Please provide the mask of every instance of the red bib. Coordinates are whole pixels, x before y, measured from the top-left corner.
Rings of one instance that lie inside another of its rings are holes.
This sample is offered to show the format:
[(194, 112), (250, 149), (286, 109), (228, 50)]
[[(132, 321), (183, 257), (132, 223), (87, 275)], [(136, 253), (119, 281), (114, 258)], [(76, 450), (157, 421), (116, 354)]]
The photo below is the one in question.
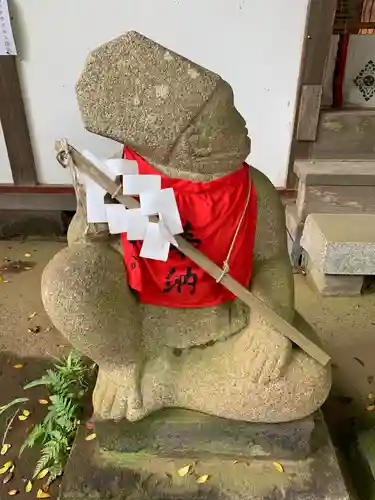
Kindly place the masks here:
[[(185, 239), (222, 268), (232, 242), (245, 207), (249, 189), (250, 178), (248, 165), (244, 164), (242, 169), (210, 182), (196, 182), (168, 177), (161, 174), (134, 152), (126, 147), (124, 153), (125, 158), (137, 161), (140, 174), (156, 174), (161, 175), (161, 188), (173, 188), (184, 231), (183, 235)], [(172, 245), (167, 261), (163, 262), (139, 257), (142, 241), (129, 242), (123, 232), (122, 237), (124, 258), (129, 286), (137, 293), (140, 302), (156, 305), (179, 308), (195, 308), (213, 306), (236, 299), (234, 295)], [(245, 287), (249, 286), (252, 270), (253, 253), (257, 215), (257, 198), (254, 184), (251, 183), (250, 199), (229, 261), (230, 275)]]

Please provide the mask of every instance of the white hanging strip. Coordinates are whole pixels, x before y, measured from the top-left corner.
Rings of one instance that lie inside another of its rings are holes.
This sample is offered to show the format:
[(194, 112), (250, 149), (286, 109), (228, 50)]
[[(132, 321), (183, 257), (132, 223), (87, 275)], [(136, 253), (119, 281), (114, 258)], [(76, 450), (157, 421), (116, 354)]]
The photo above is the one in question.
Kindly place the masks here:
[(163, 236), (160, 230), (159, 223), (148, 222), (146, 232), (140, 254), (141, 257), (156, 260), (167, 261), (170, 247), (170, 243)]
[[(117, 159), (101, 160), (88, 151), (84, 151), (83, 155), (114, 182), (118, 176), (122, 176), (123, 194), (135, 196), (139, 196), (140, 202), (140, 208), (134, 209), (127, 209), (121, 204), (104, 204), (104, 198), (107, 192), (89, 178), (83, 177), (86, 188), (86, 194), (88, 222), (93, 223), (107, 222), (111, 234), (126, 233), (128, 241), (136, 241), (143, 240), (140, 256), (144, 258), (167, 261), (170, 245), (178, 246), (174, 235), (182, 233), (183, 229), (174, 193), (173, 188), (161, 189), (161, 175), (139, 175), (138, 165), (136, 161), (123, 159)], [(150, 222), (149, 217), (153, 215), (159, 215), (159, 222)]]
[(87, 223), (107, 223), (107, 216), (104, 202), (104, 198), (106, 191), (93, 181), (89, 178), (85, 178), (86, 203), (87, 215)]
[(145, 192), (150, 191), (161, 190), (161, 177), (158, 175), (123, 175), (123, 194), (137, 196)]
[(159, 221), (160, 231), (163, 237), (173, 245), (178, 248), (179, 245), (178, 244), (176, 240), (165, 224), (163, 218), (162, 214), (159, 214)]
[(112, 172), (106, 165), (106, 161), (101, 160), (89, 151), (87, 150), (83, 150), (82, 153), (83, 156), (92, 163), (102, 172), (108, 176), (112, 181), (116, 181), (116, 173)]
[(120, 204), (105, 204), (106, 215), (110, 234), (120, 234), (128, 231), (128, 223), (127, 210), (124, 205)]
[(137, 175), (139, 171), (137, 162), (135, 160), (117, 159), (110, 159), (106, 161), (106, 167), (113, 173), (117, 176), (122, 175)]
[(145, 236), (148, 222), (148, 217), (143, 216), (140, 209), (139, 208), (127, 210), (126, 214), (127, 220), (127, 239), (130, 241), (143, 240)]

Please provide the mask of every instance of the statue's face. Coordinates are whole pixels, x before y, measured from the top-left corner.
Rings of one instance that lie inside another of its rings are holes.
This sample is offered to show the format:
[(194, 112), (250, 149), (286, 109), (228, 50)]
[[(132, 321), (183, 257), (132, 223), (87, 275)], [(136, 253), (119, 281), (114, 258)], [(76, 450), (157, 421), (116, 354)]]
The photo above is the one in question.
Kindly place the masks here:
[(167, 164), (180, 169), (203, 173), (217, 173), (230, 171), (242, 165), (250, 151), (250, 141), (245, 121), (234, 106), (232, 88), (225, 82), (221, 82), (209, 101), (177, 141)]

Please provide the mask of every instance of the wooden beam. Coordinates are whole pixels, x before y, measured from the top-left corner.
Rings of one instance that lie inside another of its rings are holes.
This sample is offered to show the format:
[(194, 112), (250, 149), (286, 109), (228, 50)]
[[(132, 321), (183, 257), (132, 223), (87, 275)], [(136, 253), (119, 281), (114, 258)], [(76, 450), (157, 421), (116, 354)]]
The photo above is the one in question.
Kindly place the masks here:
[(0, 118), (14, 182), (17, 185), (37, 185), (37, 176), (34, 159), (26, 116), (18, 74), (15, 56), (0, 56)]
[[(296, 117), (294, 131), (294, 137), (291, 151), (287, 187), (294, 188), (296, 184), (296, 178), (293, 172), (293, 168), (294, 158), (309, 158), (311, 155), (311, 147), (314, 141), (298, 140), (297, 134), (300, 112), (304, 112), (301, 101), (303, 86), (315, 86), (315, 93), (318, 86), (323, 86), (326, 64), (330, 51), (333, 28), (337, 4), (337, 0), (310, 0), (308, 15), (305, 33), (304, 49), (302, 58), (300, 75), (299, 80), (299, 92), (296, 110)], [(312, 111), (315, 117), (319, 116), (320, 108), (320, 103), (318, 108)], [(315, 106), (318, 106), (319, 101), (317, 98)], [(310, 136), (313, 137), (313, 133), (310, 129)], [(317, 128), (319, 120), (315, 120)]]
[(302, 87), (300, 100), (299, 115), (297, 121), (296, 139), (299, 141), (315, 141), (317, 133), (317, 129), (319, 118), (322, 95), (322, 85), (303, 85)]

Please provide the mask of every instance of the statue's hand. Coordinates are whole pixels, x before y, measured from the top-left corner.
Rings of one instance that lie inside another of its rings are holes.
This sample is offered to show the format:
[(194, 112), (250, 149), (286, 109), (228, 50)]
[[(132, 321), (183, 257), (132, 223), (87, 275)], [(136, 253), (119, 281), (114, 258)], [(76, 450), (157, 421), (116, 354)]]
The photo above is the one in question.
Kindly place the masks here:
[(142, 418), (145, 411), (143, 407), (141, 391), (140, 390), (140, 367), (133, 364), (127, 366), (121, 366), (114, 368), (100, 367), (98, 376), (93, 396), (94, 415), (98, 418), (108, 420), (120, 420), (125, 418), (132, 421)]
[(261, 383), (265, 384), (282, 376), (290, 360), (292, 348), (292, 342), (277, 331), (260, 316), (253, 314), (248, 327), (240, 336), (237, 342), (243, 345), (236, 345), (248, 354), (247, 362), (248, 370), (248, 375), (253, 383)]

